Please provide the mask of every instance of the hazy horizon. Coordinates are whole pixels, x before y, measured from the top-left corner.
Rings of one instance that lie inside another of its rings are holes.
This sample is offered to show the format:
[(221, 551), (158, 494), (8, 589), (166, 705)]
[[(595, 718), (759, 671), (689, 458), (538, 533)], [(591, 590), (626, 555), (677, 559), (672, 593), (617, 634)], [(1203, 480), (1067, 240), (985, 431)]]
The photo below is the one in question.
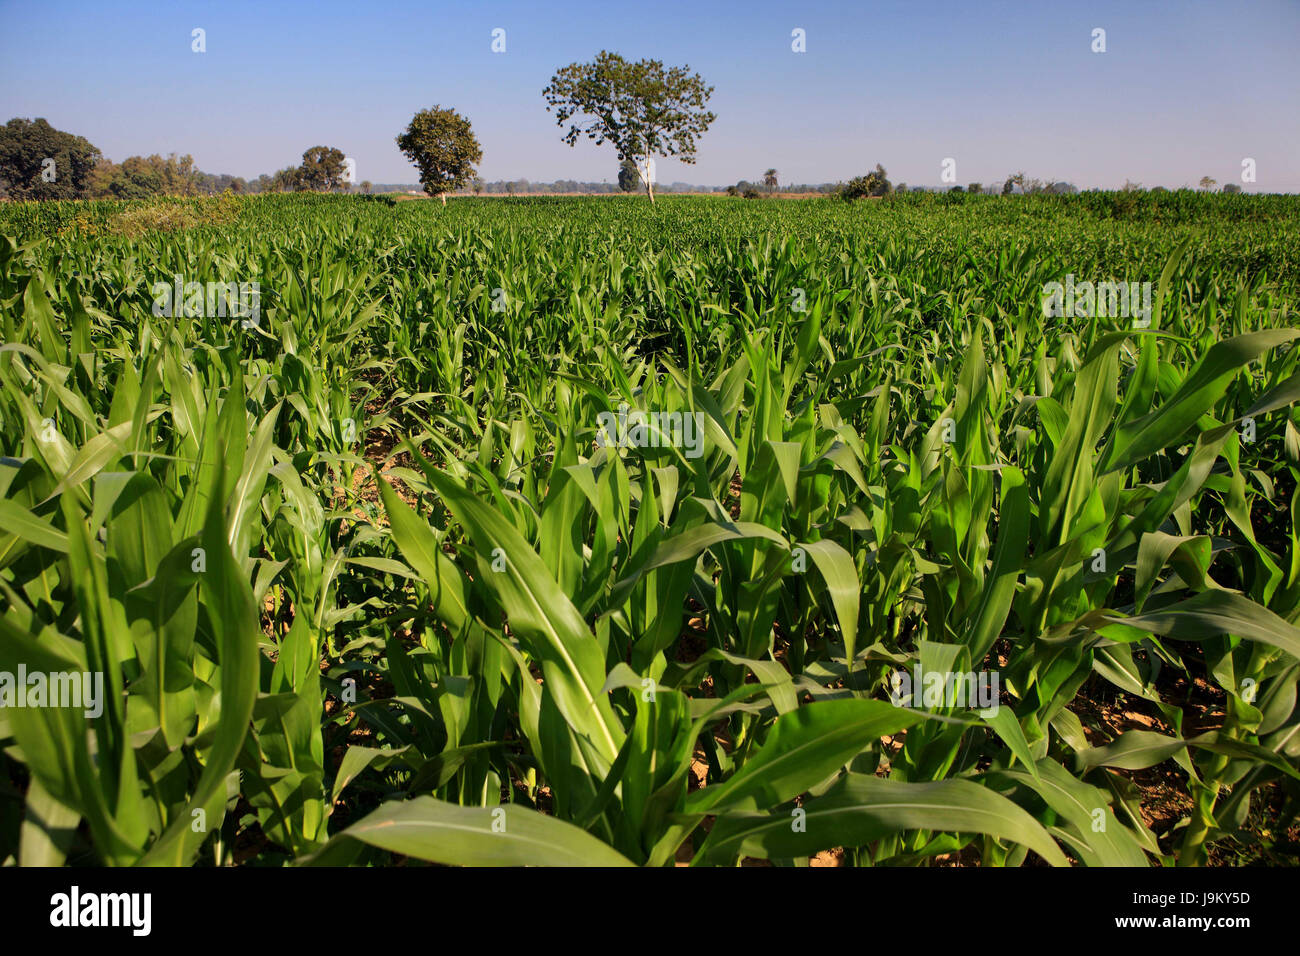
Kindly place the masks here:
[[(547, 8), (509, 2), (462, 10), (386, 1), (362, 6), (326, 1), (271, 10), (253, 3), (134, 4), (118, 9), (82, 2), (53, 2), (35, 8), (0, 1), (0, 119), (45, 117), (54, 127), (84, 136), (115, 162), (131, 155), (190, 153), (201, 170), (252, 178), (295, 164), (310, 145), (336, 146), (356, 162), (356, 181), (411, 184), (419, 178), (393, 142), (416, 110), (438, 103), (468, 116), (484, 149), (478, 174), (485, 180), (613, 182), (618, 168), (613, 148), (585, 141), (568, 148), (540, 93), (556, 69), (608, 49), (631, 59), (650, 57), (698, 71), (715, 90), (709, 105), (718, 118), (699, 142), (697, 165), (658, 160), (658, 180), (716, 186), (756, 179), (774, 166), (783, 185), (847, 181), (881, 162), (894, 182), (939, 188), (944, 159), (956, 160), (954, 184), (1000, 183), (1012, 172), (1087, 188), (1119, 188), (1127, 178), (1147, 186), (1195, 186), (1202, 175), (1258, 192), (1300, 192), (1300, 57), (1300, 2), (1253, 0), (1226, 11), (1202, 0), (1148, 3), (1137, 9), (1106, 1), (1047, 10), (1021, 0), (988, 3), (976, 11), (959, 4), (753, 3), (723, 7), (667, 1), (632, 13), (585, 2)], [(205, 30), (206, 52), (191, 52), (191, 30)], [(791, 30), (805, 30), (806, 53), (792, 52)], [(1105, 29), (1106, 53), (1092, 52), (1094, 28)], [(1241, 163), (1255, 160), (1256, 182), (1241, 182)], [(505, 53), (491, 51), (495, 28), (505, 29)]]

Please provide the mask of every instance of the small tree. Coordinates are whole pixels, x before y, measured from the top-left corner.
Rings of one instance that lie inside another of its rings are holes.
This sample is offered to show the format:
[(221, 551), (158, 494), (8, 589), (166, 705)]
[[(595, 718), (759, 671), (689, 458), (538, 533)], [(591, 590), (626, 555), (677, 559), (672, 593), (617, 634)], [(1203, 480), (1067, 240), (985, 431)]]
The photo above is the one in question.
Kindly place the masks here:
[(982, 184), (977, 182), (967, 184), (966, 191), (971, 194), (978, 194), (982, 192)]
[(855, 177), (840, 190), (839, 196), (847, 201), (865, 197), (877, 197), (887, 195), (894, 190), (887, 178), (887, 171), (878, 163), (875, 170), (864, 176)]
[(623, 159), (620, 164), (617, 181), (620, 189), (624, 192), (634, 192), (637, 188), (639, 176), (635, 163), (630, 159)]
[(197, 194), (199, 174), (190, 155), (178, 156), (173, 152), (165, 159), (155, 153), (145, 160), (149, 165), (158, 170), (163, 194), (171, 196), (191, 196)]
[(268, 191), (275, 192), (290, 192), (297, 191), (303, 188), (300, 167), (287, 167), (278, 171), (272, 176), (268, 186)]
[(484, 187), (484, 183), (482, 179), (476, 176), (472, 182), (472, 190), (476, 196), (481, 195)]
[(438, 196), (445, 206), (447, 192), (463, 188), (475, 174), (475, 164), (482, 160), (482, 151), (468, 120), (453, 110), (436, 106), (417, 112), (405, 132), (397, 138), (397, 144), (407, 158), (417, 166), (424, 191), (431, 196)]
[(888, 180), (886, 171), (882, 165), (878, 163), (873, 171), (868, 177), (872, 182), (871, 196), (882, 197), (890, 195), (894, 190), (893, 184)]
[(363, 180), (360, 184), (360, 189), (363, 194), (370, 194), (372, 189), (372, 183), (367, 180)]
[(777, 170), (773, 168), (769, 168), (764, 174), (764, 185), (768, 188), (769, 192), (775, 190), (778, 185), (778, 174)]
[(1211, 191), (1213, 187), (1217, 184), (1216, 180), (1208, 176), (1203, 176), (1199, 182), (1200, 188), (1204, 191)]
[(695, 161), (696, 138), (705, 132), (716, 116), (704, 109), (713, 89), (687, 67), (665, 68), (661, 60), (641, 60), (631, 64), (617, 54), (601, 51), (592, 63), (573, 63), (557, 72), (543, 92), (548, 104), (547, 111), (556, 110), (557, 125), (571, 124), (562, 139), (572, 147), (583, 134), (600, 145), (607, 141), (614, 144), (620, 160), (633, 160), (651, 201), (655, 202), (650, 162), (657, 156), (673, 156), (690, 165)]
[(316, 191), (332, 191), (342, 186), (345, 172), (345, 154), (336, 148), (320, 146), (314, 146), (304, 152), (299, 173), (301, 188)]
[(96, 198), (129, 199), (147, 198), (161, 193), (163, 184), (157, 169), (141, 156), (127, 157), (120, 165), (103, 158), (97, 164), (90, 178), (90, 192)]

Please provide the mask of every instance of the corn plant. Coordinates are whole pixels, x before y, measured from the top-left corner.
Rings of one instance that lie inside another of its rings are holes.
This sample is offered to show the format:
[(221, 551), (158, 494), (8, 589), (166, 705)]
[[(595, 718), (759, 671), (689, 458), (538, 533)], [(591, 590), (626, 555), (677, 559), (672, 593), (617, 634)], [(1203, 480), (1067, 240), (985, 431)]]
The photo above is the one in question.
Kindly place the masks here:
[[(1300, 801), (1300, 547), (1300, 353), (1295, 326), (1297, 206), (1287, 197), (1085, 195), (967, 203), (913, 195), (863, 208), (840, 203), (743, 204), (667, 196), (656, 211), (618, 200), (386, 206), (341, 196), (240, 199), (178, 231), (118, 229), (123, 204), (8, 204), (0, 223), (0, 674), (102, 675), (102, 708), (0, 703), (0, 857), (24, 864), (378, 864), (731, 865), (758, 859), (798, 867), (827, 850), (847, 864), (1207, 865), (1234, 853), (1285, 857)], [(1067, 276), (1150, 285), (1150, 315), (1045, 314), (1042, 291)], [(157, 283), (258, 281), (262, 314), (252, 323), (206, 308), (159, 315), (156, 287)], [(1142, 771), (1172, 766), (1186, 791), (1176, 826), (1155, 826), (1143, 807)], [(904, 676), (997, 675), (991, 701), (899, 694)]]

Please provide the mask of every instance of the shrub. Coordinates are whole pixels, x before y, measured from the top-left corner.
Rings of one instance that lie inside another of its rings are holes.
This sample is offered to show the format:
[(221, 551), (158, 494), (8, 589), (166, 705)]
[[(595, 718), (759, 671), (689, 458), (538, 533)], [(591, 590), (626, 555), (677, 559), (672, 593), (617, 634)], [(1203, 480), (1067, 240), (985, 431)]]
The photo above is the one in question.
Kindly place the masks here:
[(130, 205), (109, 219), (109, 231), (132, 238), (151, 232), (176, 232), (203, 226), (229, 223), (237, 218), (241, 201), (228, 191), (215, 199), (187, 200), (162, 200)]
[(877, 164), (875, 170), (863, 176), (855, 177), (839, 191), (840, 198), (849, 201), (869, 197), (878, 197), (890, 194), (893, 190), (883, 166)]

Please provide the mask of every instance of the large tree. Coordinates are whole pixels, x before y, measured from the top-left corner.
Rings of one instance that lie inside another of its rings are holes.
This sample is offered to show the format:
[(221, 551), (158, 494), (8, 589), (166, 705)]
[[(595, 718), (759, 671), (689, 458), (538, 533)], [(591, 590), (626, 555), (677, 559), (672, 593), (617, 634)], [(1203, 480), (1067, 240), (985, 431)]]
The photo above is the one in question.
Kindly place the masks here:
[(462, 188), (471, 182), (476, 172), (475, 165), (482, 160), (482, 151), (468, 119), (453, 110), (436, 106), (417, 112), (405, 132), (397, 138), (397, 144), (406, 157), (417, 166), (421, 182), (427, 195), (439, 197), (445, 206), (447, 192)]
[(345, 171), (345, 154), (336, 148), (320, 146), (313, 146), (303, 153), (302, 164), (299, 168), (299, 181), (302, 189), (317, 191), (331, 191), (341, 188)]
[(774, 168), (770, 168), (764, 172), (764, 184), (770, 192), (776, 189), (779, 184), (778, 179), (778, 171)]
[(612, 142), (620, 159), (634, 161), (650, 199), (654, 202), (653, 176), (648, 170), (654, 157), (675, 157), (688, 165), (695, 162), (696, 140), (717, 117), (704, 108), (714, 89), (686, 67), (665, 68), (661, 60), (641, 60), (631, 64), (617, 54), (601, 51), (592, 63), (573, 63), (557, 72), (543, 91), (549, 110), (555, 109), (558, 125), (570, 124), (563, 138), (572, 147), (583, 134), (600, 144)]
[(19, 200), (65, 199), (80, 198), (89, 195), (91, 175), (101, 155), (98, 149), (82, 137), (54, 129), (43, 117), (33, 120), (14, 118), (0, 128), (0, 194)]

